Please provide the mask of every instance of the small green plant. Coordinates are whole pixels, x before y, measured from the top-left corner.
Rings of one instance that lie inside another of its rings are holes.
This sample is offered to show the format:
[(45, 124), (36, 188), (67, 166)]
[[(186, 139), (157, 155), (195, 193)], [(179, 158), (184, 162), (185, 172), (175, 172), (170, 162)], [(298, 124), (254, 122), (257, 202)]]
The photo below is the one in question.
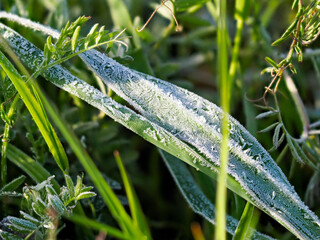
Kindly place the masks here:
[(320, 1), (316, 0), (313, 0), (306, 6), (303, 5), (303, 0), (295, 0), (293, 3), (292, 8), (298, 7), (297, 13), (294, 20), (281, 37), (272, 43), (273, 46), (276, 46), (285, 41), (289, 38), (293, 38), (287, 56), (278, 63), (269, 57), (264, 58), (272, 67), (263, 70), (263, 72), (270, 72), (273, 78), (270, 84), (266, 88), (263, 98), (264, 98), (268, 92), (272, 93), (276, 93), (281, 79), (285, 70), (290, 69), (292, 73), (296, 74), (297, 72), (294, 66), (293, 61), (293, 55), (295, 52), (300, 63), (303, 59), (303, 52), (302, 47), (308, 45), (309, 45), (317, 39), (320, 33), (320, 25), (319, 21), (320, 14), (319, 9)]
[[(286, 71), (289, 68), (293, 74), (297, 73), (294, 63), (296, 57), (300, 63), (303, 59), (303, 52), (302, 47), (309, 45), (317, 39), (320, 33), (319, 14), (320, 1), (313, 0), (305, 7), (302, 0), (295, 0), (291, 8), (297, 7), (298, 11), (293, 22), (279, 39), (271, 45), (276, 46), (288, 39), (293, 38), (289, 51), (286, 57), (278, 63), (267, 56), (266, 61), (273, 66), (262, 71), (265, 72), (271, 72), (273, 79), (264, 92), (263, 99), (267, 105), (266, 99), (266, 94), (270, 93), (273, 97), (275, 107), (267, 106), (258, 106), (265, 111), (255, 118), (259, 119), (276, 116), (277, 121), (259, 132), (263, 133), (274, 130), (272, 140), (273, 146), (269, 151), (274, 151), (278, 149), (281, 144), (286, 140), (286, 146), (282, 149), (283, 155), (289, 148), (294, 159), (301, 164), (307, 164), (318, 173), (319, 165), (318, 156), (315, 152), (315, 149), (319, 149), (319, 145), (314, 137), (320, 133), (314, 129), (319, 124), (310, 122), (306, 109), (300, 97), (297, 89), (291, 77)], [(294, 137), (287, 128), (283, 119), (277, 93), (278, 86), (282, 78), (283, 78), (290, 93), (302, 123), (303, 129), (299, 138)]]
[(90, 198), (96, 195), (95, 193), (91, 191), (93, 187), (88, 187), (83, 184), (83, 177), (78, 176), (75, 185), (69, 175), (65, 175), (66, 186), (61, 187), (58, 193), (51, 182), (54, 176), (49, 177), (48, 179), (34, 186), (25, 186), (23, 189), (23, 196), (26, 202), (26, 211), (20, 211), (21, 218), (10, 216), (7, 217), (2, 221), (4, 226), (11, 232), (0, 229), (0, 236), (4, 239), (23, 239), (20, 237), (24, 235), (24, 239), (28, 239), (32, 237), (34, 239), (45, 239), (43, 238), (54, 239), (52, 235), (56, 235), (61, 217), (66, 216), (70, 216), (80, 200)]
[[(292, 7), (298, 11), (291, 25), (273, 45), (279, 45), (287, 40), (292, 39), (287, 54), (276, 54), (275, 48), (270, 48), (271, 40), (284, 25), (271, 24), (288, 17), (275, 14), (277, 10), (285, 10), (288, 2), (273, 0), (252, 1), (244, 0), (227, 1), (185, 0), (161, 1), (160, 5), (146, 1), (131, 1), (117, 0), (69, 2), (65, 0), (35, 1), (40, 7), (35, 13), (33, 4), (28, 5), (23, 1), (5, 1), (0, 1), (1, 17), (0, 30), (0, 97), (3, 101), (0, 110), (2, 121), (0, 127), (2, 134), (1, 162), (0, 213), (3, 220), (0, 224), (0, 235), (6, 239), (22, 239), (93, 238), (142, 239), (162, 238), (171, 239), (191, 239), (190, 224), (195, 239), (228, 239), (232, 234), (232, 239), (287, 239), (295, 237), (311, 240), (318, 239), (320, 232), (319, 207), (316, 203), (319, 186), (319, 113), (320, 97), (313, 82), (296, 74), (291, 77), (288, 73), (310, 72), (310, 58), (320, 78), (319, 49), (305, 50), (319, 35), (319, 1), (294, 0)], [(271, 83), (263, 91), (264, 106), (259, 106), (264, 112), (257, 115), (255, 107), (242, 97), (247, 93), (251, 94), (262, 85), (258, 76), (265, 63), (264, 56), (271, 66), (264, 70), (272, 75)], [(79, 200), (93, 196), (92, 188), (82, 185), (83, 177), (77, 177), (77, 184), (70, 180), (84, 170), (97, 191), (97, 196), (80, 206)], [(79, 17), (80, 11), (96, 21), (108, 19), (107, 26), (118, 31), (110, 32), (95, 24), (85, 32), (89, 17)], [(160, 154), (177, 185), (164, 178), (159, 155), (146, 141), (161, 149)], [(259, 223), (259, 209), (276, 221), (271, 221), (261, 214), (266, 227)], [(118, 182), (116, 191), (109, 182), (113, 178), (122, 180), (123, 190)], [(39, 184), (18, 189), (23, 183), (31, 180)], [(183, 205), (183, 199), (175, 196), (177, 186), (188, 205)], [(140, 30), (141, 17), (150, 17)], [(178, 21), (186, 30), (177, 34)], [(123, 28), (133, 37), (125, 40)], [(283, 96), (290, 101), (290, 109), (285, 105)], [(190, 209), (204, 218), (194, 218)], [(297, 171), (297, 160), (305, 171)], [(289, 231), (278, 230), (278, 223)], [(171, 20), (169, 27), (161, 17)], [(21, 171), (28, 176), (16, 178)], [(28, 19), (35, 19), (48, 25), (43, 25)], [(39, 50), (34, 44), (45, 43)], [(259, 128), (263, 134), (254, 137)], [(79, 224), (91, 230), (78, 229)], [(273, 97), (269, 103), (266, 98), (269, 94)], [(150, 15), (150, 6), (156, 10)], [(68, 218), (67, 229), (63, 223)], [(246, 124), (245, 128), (236, 119)], [(128, 132), (123, 126), (135, 133)], [(34, 33), (30, 29), (43, 33)], [(305, 62), (297, 64), (296, 60)]]

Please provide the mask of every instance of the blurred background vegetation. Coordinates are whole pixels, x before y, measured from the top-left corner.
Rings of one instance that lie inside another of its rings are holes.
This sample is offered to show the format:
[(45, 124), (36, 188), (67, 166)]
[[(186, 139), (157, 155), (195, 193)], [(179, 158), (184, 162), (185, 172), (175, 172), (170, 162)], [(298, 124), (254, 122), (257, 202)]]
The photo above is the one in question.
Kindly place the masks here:
[[(126, 28), (128, 51), (115, 45), (109, 55), (127, 66), (171, 82), (194, 92), (219, 105), (217, 71), (217, 40), (216, 31), (217, 21), (215, 13), (205, 1), (191, 1), (177, 0), (166, 3), (174, 12), (182, 31), (176, 31), (176, 24), (167, 8), (161, 7), (143, 31), (137, 32), (135, 27), (142, 27), (154, 10), (162, 2), (145, 0), (21, 0), (1, 0), (0, 9), (20, 15), (58, 29), (62, 28), (68, 20), (72, 21), (81, 15), (90, 16), (91, 20), (86, 24), (87, 32), (96, 22), (111, 30), (122, 30)], [(200, 222), (206, 238), (213, 237), (213, 226), (192, 212), (183, 198), (160, 157), (156, 148), (107, 117), (101, 115), (99, 111), (45, 81), (38, 81), (73, 128), (100, 170), (119, 195), (124, 196), (119, 173), (112, 152), (118, 150), (121, 155), (138, 194), (143, 209), (148, 219), (154, 239), (193, 239), (190, 228), (192, 222)], [(269, 66), (264, 57), (271, 56), (279, 58), (288, 51), (290, 40), (277, 47), (271, 47), (271, 43), (278, 38), (294, 19), (295, 11), (291, 9), (292, 0), (252, 0), (249, 15), (245, 23), (235, 86), (232, 93), (231, 114), (243, 124), (267, 150), (272, 147), (272, 133), (257, 134), (258, 130), (265, 128), (275, 121), (272, 117), (257, 121), (254, 117), (262, 111), (247, 99), (257, 99), (262, 96), (271, 78), (269, 74), (261, 75), (260, 71)], [(55, 175), (58, 182), (63, 182), (63, 176), (54, 162), (41, 135), (26, 109), (22, 104), (16, 115), (15, 123), (10, 133), (10, 141), (45, 166), (50, 173)], [(302, 199), (319, 215), (320, 207), (319, 174), (307, 166), (302, 166), (294, 161), (288, 150), (278, 163)], [(304, 62), (295, 64), (298, 73), (293, 78), (312, 122), (320, 119), (320, 96), (319, 59), (316, 55), (312, 57), (305, 54)], [(291, 134), (298, 137), (303, 129), (286, 86), (281, 82), (279, 88), (279, 103), (286, 127)], [(295, 238), (268, 216), (262, 213), (256, 229), (280, 239), (290, 239)], [(91, 72), (84, 70), (83, 64), (78, 57), (65, 64), (71, 67), (73, 73), (93, 85), (100, 87)], [(88, 210), (93, 203), (96, 219), (112, 224), (112, 220), (101, 198), (97, 197), (91, 202), (83, 202)], [(239, 220), (246, 202), (229, 191), (228, 213)], [(14, 198), (5, 198), (0, 207), (0, 220), (8, 215), (17, 215), (21, 202)], [(215, 182), (201, 173), (192, 172), (210, 199), (215, 200)], [(40, 34), (11, 23), (7, 23), (42, 49), (45, 38)], [(67, 226), (59, 235), (59, 239), (76, 239), (86, 239), (80, 229), (67, 222)], [(234, 14), (234, 0), (228, 0), (228, 28), (231, 47), (236, 29)], [(75, 176), (84, 171), (71, 150), (67, 148), (70, 161), (70, 175)], [(9, 164), (8, 171), (9, 179), (21, 174), (20, 170)], [(1, 81), (1, 102), (5, 98), (7, 89)], [(276, 160), (284, 146), (281, 146), (277, 151), (271, 153)], [(121, 103), (125, 102), (107, 89), (105, 90)], [(320, 46), (317, 41), (309, 47), (316, 49)], [(0, 132), (3, 132), (4, 122), (0, 121)], [(84, 180), (90, 186), (90, 178)], [(122, 196), (125, 205), (127, 200)], [(191, 6), (185, 5), (188, 1)]]

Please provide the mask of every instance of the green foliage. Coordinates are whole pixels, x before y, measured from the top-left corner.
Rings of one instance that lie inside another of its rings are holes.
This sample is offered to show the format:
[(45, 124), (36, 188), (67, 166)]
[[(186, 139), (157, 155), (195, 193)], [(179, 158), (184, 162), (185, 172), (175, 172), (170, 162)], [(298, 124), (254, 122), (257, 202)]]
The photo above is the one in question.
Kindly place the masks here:
[[(90, 198), (96, 195), (94, 192), (90, 191), (93, 187), (86, 187), (82, 182), (83, 177), (78, 176), (76, 185), (74, 185), (69, 175), (65, 175), (67, 184), (67, 186), (61, 187), (59, 192), (55, 191), (51, 182), (54, 176), (49, 177), (48, 179), (34, 186), (27, 186), (23, 188), (23, 194), (26, 204), (28, 213), (21, 211), (20, 210), (21, 218), (14, 217), (10, 216), (6, 217), (6, 221), (5, 226), (16, 234), (16, 239), (21, 235), (32, 236), (36, 239), (42, 239), (46, 237), (51, 229), (57, 229), (57, 221), (61, 219), (62, 216), (70, 216), (74, 208), (76, 207), (78, 200), (83, 199)], [(1, 230), (0, 235), (5, 239), (14, 236), (9, 233)]]
[[(317, 239), (319, 235), (319, 218), (312, 212), (319, 213), (319, 169), (320, 143), (319, 139), (320, 65), (317, 38), (319, 34), (319, 1), (236, 0), (226, 1), (161, 0), (151, 3), (147, 0), (96, 0), (90, 1), (42, 0), (14, 1), (2, 0), (0, 4), (0, 18), (0, 40), (3, 53), (0, 71), (1, 158), (0, 217), (0, 239), (15, 239), (40, 239), (83, 239), (106, 238), (133, 239), (191, 239), (190, 224), (194, 238), (212, 239), (215, 233), (215, 214), (226, 206), (226, 229), (220, 228), (222, 239), (225, 231), (236, 239), (248, 239), (253, 232), (253, 239), (273, 239), (259, 232), (266, 233), (278, 239), (291, 239), (293, 234), (301, 239)], [(217, 183), (209, 178), (217, 178), (221, 170), (221, 154), (229, 161), (227, 183), (231, 190), (216, 209), (212, 202), (222, 197), (216, 193)], [(223, 124), (223, 112), (210, 102), (216, 102), (246, 126), (251, 135), (236, 121), (231, 116), (229, 124)], [(169, 178), (155, 150), (147, 141), (170, 153), (160, 152), (177, 186)], [(22, 197), (22, 191), (27, 196), (30, 180), (40, 184), (38, 193), (33, 189), (28, 201)], [(260, 222), (251, 202), (277, 220), (273, 222), (262, 213)], [(259, 77), (260, 70), (271, 75), (272, 81), (264, 88), (264, 78)], [(262, 96), (264, 104), (255, 106), (248, 99)], [(90, 187), (83, 186), (82, 180), (95, 187), (98, 195), (94, 197)], [(178, 158), (186, 162), (195, 169), (188, 169)], [(174, 19), (183, 32), (176, 32)], [(114, 179), (122, 178), (123, 189)], [(75, 176), (84, 171), (87, 178)], [(14, 29), (28, 39), (28, 41), (10, 29)], [(22, 27), (8, 21), (24, 23)], [(121, 32), (110, 32), (105, 29), (115, 29)], [(79, 60), (74, 56), (80, 56), (87, 66)], [(250, 135), (256, 136), (263, 147)], [(288, 231), (278, 228), (281, 223)], [(96, 46), (106, 54), (95, 51)], [(122, 125), (138, 135), (129, 133)], [(313, 212), (304, 205), (302, 197)], [(38, 31), (49, 35), (46, 39)], [(51, 28), (32, 21), (48, 24)], [(99, 28), (97, 22), (107, 25)], [(45, 50), (40, 51), (31, 42)], [(27, 65), (30, 75), (21, 63)], [(175, 186), (180, 189), (184, 202)], [(204, 218), (193, 216), (192, 211)], [(61, 217), (68, 219), (66, 226)], [(115, 123), (106, 114), (121, 124)], [(57, 176), (48, 182), (51, 175)], [(144, 23), (149, 25), (139, 29)]]

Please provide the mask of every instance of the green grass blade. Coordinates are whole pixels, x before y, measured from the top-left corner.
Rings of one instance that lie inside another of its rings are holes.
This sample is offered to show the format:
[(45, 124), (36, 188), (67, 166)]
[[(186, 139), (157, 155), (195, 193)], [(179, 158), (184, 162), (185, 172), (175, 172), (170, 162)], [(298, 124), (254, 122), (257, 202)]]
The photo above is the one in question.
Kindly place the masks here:
[[(80, 56), (100, 78), (119, 95), (126, 100), (147, 118), (197, 149), (203, 157), (208, 159), (204, 165), (198, 169), (215, 178), (220, 164), (219, 158), (220, 146), (222, 139), (221, 131), (222, 110), (212, 103), (186, 90), (151, 76), (129, 69), (100, 53), (96, 51), (90, 51)], [(294, 190), (281, 170), (272, 159), (270, 155), (248, 131), (234, 119), (230, 116), (230, 141), (228, 147), (230, 154), (228, 176), (236, 179), (246, 193), (246, 199), (267, 213), (297, 236), (306, 239), (315, 237), (320, 231), (320, 222), (318, 217), (308, 209)], [(228, 188), (237, 192), (234, 188), (229, 181)], [(181, 155), (174, 153), (179, 158), (185, 160)], [(194, 160), (196, 165), (201, 165)], [(289, 212), (287, 206), (291, 206)]]
[(7, 184), (2, 188), (1, 187), (0, 192), (7, 192), (16, 190), (25, 180), (27, 178), (23, 175), (19, 176), (21, 177), (16, 178)]
[(216, 220), (217, 222), (215, 230), (215, 238), (217, 239), (226, 240), (226, 235), (225, 231), (226, 227), (227, 189), (226, 183), (228, 166), (229, 155), (229, 151), (228, 147), (229, 143), (229, 126), (228, 124), (229, 120), (230, 104), (230, 100), (232, 89), (232, 80), (228, 72), (228, 48), (227, 43), (228, 39), (227, 24), (227, 5), (226, 0), (217, 0), (217, 6), (219, 13), (217, 40), (218, 56), (217, 66), (218, 70), (218, 74), (220, 89), (220, 100), (223, 112), (222, 111), (223, 118), (222, 116), (221, 126), (222, 140), (220, 144), (220, 173), (218, 179), (216, 194), (216, 207), (217, 205)]
[(173, 3), (175, 3), (176, 10), (180, 12), (181, 11), (186, 11), (191, 8), (197, 6), (202, 5), (209, 1), (210, 0), (177, 0)]
[(140, 48), (141, 46), (140, 40), (133, 25), (129, 12), (123, 0), (106, 0), (108, 4), (114, 26), (119, 27), (117, 28), (122, 29), (126, 28), (131, 33), (133, 37), (133, 41), (135, 45), (135, 47)]
[(119, 224), (124, 230), (129, 232), (133, 236), (138, 233), (139, 236), (139, 231), (136, 233), (136, 230), (129, 216), (126, 212), (120, 201), (107, 183), (98, 169), (95, 165), (93, 161), (83, 147), (80, 141), (66, 121), (60, 116), (58, 114), (58, 110), (53, 107), (46, 99), (43, 93), (39, 91), (42, 100), (48, 113), (55, 123), (59, 129), (61, 133), (69, 144), (83, 166), (91, 178), (100, 193), (106, 204), (109, 208), (112, 214)]
[(148, 239), (152, 239), (150, 231), (146, 220), (140, 204), (138, 198), (131, 182), (128, 176), (124, 166), (121, 159), (120, 155), (118, 151), (115, 151), (114, 154), (118, 167), (120, 171), (125, 190), (126, 190), (126, 195), (128, 199), (130, 209), (133, 220), (142, 232), (146, 235)]
[(237, 228), (233, 237), (232, 240), (240, 240), (251, 239), (251, 233), (250, 231), (251, 221), (253, 214), (254, 210), (254, 206), (250, 203), (248, 201), (242, 215), (237, 227)]
[(114, 237), (118, 239), (131, 239), (129, 236), (124, 234), (119, 230), (113, 227), (90, 219), (84, 216), (73, 214), (75, 215), (73, 215), (69, 217), (65, 217), (69, 220), (77, 224), (83, 225), (84, 227), (91, 228), (96, 230), (101, 231), (107, 234), (108, 234), (108, 236)]
[[(176, 183), (180, 191), (194, 212), (204, 217), (205, 219), (213, 224), (216, 224), (215, 218), (215, 214), (216, 210), (213, 204), (206, 196), (202, 191), (185, 165), (175, 157), (167, 153), (160, 149), (160, 153), (163, 159)], [(227, 214), (227, 220), (226, 231), (232, 235), (234, 235), (236, 231), (236, 228), (239, 223), (240, 222)], [(255, 231), (253, 233), (253, 239), (269, 240), (273, 239), (273, 238)]]
[(58, 165), (63, 172), (67, 172), (69, 167), (68, 160), (65, 152), (62, 145), (48, 120), (46, 115), (43, 109), (30, 90), (27, 85), (8, 59), (4, 55), (1, 51), (0, 53), (0, 64), (3, 69), (6, 73), (14, 85), (25, 104), (33, 118), (45, 140), (48, 146), (50, 151), (55, 159)]
[(129, 12), (125, 4), (122, 0), (106, 0), (109, 6), (110, 11), (113, 22), (115, 26), (120, 28), (121, 29), (128, 28), (132, 32), (133, 26)]
[[(147, 140), (198, 169), (211, 177), (216, 178), (219, 170), (219, 144), (221, 140), (221, 121), (222, 111), (214, 104), (186, 90), (148, 75), (136, 72), (121, 65), (100, 53), (95, 51), (91, 51), (81, 56), (99, 76), (120, 95), (139, 111), (143, 113), (146, 117), (139, 115), (127, 108), (115, 102), (91, 86), (73, 76), (60, 66), (53, 67), (45, 72), (43, 76), (59, 87), (86, 101)], [(270, 215), (295, 235), (303, 239), (316, 239), (320, 234), (320, 222), (317, 216), (306, 207), (292, 187), (281, 170), (275, 163), (269, 154), (247, 130), (230, 116), (230, 142), (229, 147), (230, 155), (229, 164), (228, 185), (230, 189)], [(34, 63), (43, 59), (41, 51), (19, 35), (0, 23), (0, 32), (8, 41), (20, 59), (32, 69), (36, 68)]]
[[(42, 165), (34, 160), (12, 144), (8, 144), (8, 146), (7, 155), (9, 160), (22, 170), (37, 183), (43, 182), (44, 181), (50, 177), (51, 175)], [(55, 179), (54, 180), (53, 178), (52, 183), (56, 191), (60, 190), (59, 189), (59, 186)]]

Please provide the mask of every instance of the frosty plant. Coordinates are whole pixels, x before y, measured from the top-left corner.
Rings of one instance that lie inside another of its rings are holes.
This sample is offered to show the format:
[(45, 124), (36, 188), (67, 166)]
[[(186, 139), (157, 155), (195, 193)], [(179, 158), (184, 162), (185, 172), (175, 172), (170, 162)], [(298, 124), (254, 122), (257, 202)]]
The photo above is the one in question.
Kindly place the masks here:
[(27, 212), (21, 211), (20, 210), (21, 218), (9, 216), (2, 221), (4, 224), (7, 230), (0, 230), (0, 236), (4, 239), (24, 239), (18, 236), (24, 236), (25, 240), (32, 236), (35, 239), (43, 239), (46, 237), (53, 240), (53, 236), (48, 236), (56, 233), (59, 226), (59, 222), (62, 216), (70, 216), (74, 209), (77, 205), (79, 200), (89, 198), (97, 195), (91, 191), (93, 187), (87, 187), (82, 183), (83, 177), (78, 176), (76, 184), (74, 184), (70, 176), (65, 174), (66, 186), (61, 187), (59, 193), (54, 189), (54, 185), (51, 182), (54, 176), (49, 177), (48, 179), (34, 186), (25, 186), (23, 189), (23, 196), (26, 201), (27, 208)]
[[(182, 88), (149, 75), (135, 71), (120, 64), (103, 53), (92, 49), (81, 53), (80, 57), (94, 73), (98, 76), (114, 91), (136, 109), (136, 112), (115, 101), (92, 86), (76, 77), (60, 65), (46, 67), (43, 71), (39, 69), (37, 63), (59, 61), (60, 55), (55, 55), (55, 50), (44, 53), (20, 35), (5, 25), (0, 24), (0, 33), (21, 61), (31, 70), (38, 73), (53, 84), (96, 107), (115, 120), (153, 144), (213, 178), (217, 178), (220, 171), (219, 151), (222, 139), (221, 124), (223, 113), (219, 107), (195, 94)], [(239, 122), (230, 116), (229, 119), (230, 139), (227, 146), (229, 154), (229, 159), (227, 181), (227, 187), (268, 214), (285, 227), (300, 239), (317, 239), (320, 235), (320, 220), (301, 200), (282, 172), (265, 149), (259, 143)], [(104, 199), (113, 215), (117, 220), (122, 231), (133, 239), (141, 239), (141, 235), (151, 238), (146, 223), (137, 207), (130, 208), (133, 217), (134, 225), (128, 225), (130, 218), (121, 207), (115, 204), (115, 196), (106, 194), (108, 186), (101, 181), (101, 176), (93, 171), (92, 162), (86, 159), (82, 160), (81, 150), (77, 156), (94, 182), (99, 192), (103, 194)], [(0, 65), (12, 80), (19, 75), (1, 52), (0, 57)], [(58, 39), (62, 36), (55, 30), (36, 23), (28, 22), (26, 25), (36, 30), (40, 30), (52, 36), (52, 38)], [(3, 13), (0, 15), (24, 24), (27, 20), (17, 17), (7, 16)], [(63, 133), (65, 127), (57, 118), (57, 125)], [(68, 140), (69, 144), (74, 148), (74, 141)], [(51, 61), (44, 60), (51, 53)], [(135, 202), (136, 196), (132, 194), (131, 201)], [(199, 204), (198, 209), (205, 209), (205, 206)], [(140, 233), (134, 234), (137, 229), (142, 229)], [(119, 213), (125, 217), (119, 219)]]

